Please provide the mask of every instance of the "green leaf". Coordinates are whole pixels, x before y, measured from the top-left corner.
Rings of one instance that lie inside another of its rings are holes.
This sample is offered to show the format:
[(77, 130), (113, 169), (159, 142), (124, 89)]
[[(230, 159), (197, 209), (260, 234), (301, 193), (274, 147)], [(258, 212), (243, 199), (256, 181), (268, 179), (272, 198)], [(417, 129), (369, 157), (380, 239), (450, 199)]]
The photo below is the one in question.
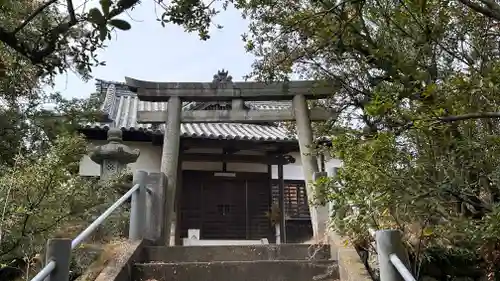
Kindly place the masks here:
[(432, 83), (427, 86), (422, 94), (423, 97), (428, 97), (432, 95), (436, 90), (437, 89), (437, 85), (434, 83)]
[(110, 0), (100, 0), (101, 7), (104, 15), (105, 16), (107, 17), (109, 14), (110, 7), (112, 3), (112, 1)]
[(96, 25), (100, 25), (104, 23), (105, 19), (102, 14), (100, 10), (96, 8), (92, 8), (89, 12), (89, 16), (88, 18), (90, 22), (96, 24)]
[(433, 233), (433, 229), (429, 227), (425, 227), (427, 228), (424, 228), (422, 232), (423, 236), (428, 237), (426, 236), (431, 236)]
[(107, 35), (108, 35), (108, 30), (105, 25), (101, 25), (103, 26), (100, 26), (99, 31), (100, 34), (99, 35), (100, 40), (103, 41), (105, 40)]
[(119, 19), (113, 19), (109, 21), (109, 24), (121, 30), (127, 30), (131, 29), (131, 25), (126, 21)]
[(122, 8), (126, 10), (132, 7), (140, 1), (138, 0), (120, 0), (117, 5)]

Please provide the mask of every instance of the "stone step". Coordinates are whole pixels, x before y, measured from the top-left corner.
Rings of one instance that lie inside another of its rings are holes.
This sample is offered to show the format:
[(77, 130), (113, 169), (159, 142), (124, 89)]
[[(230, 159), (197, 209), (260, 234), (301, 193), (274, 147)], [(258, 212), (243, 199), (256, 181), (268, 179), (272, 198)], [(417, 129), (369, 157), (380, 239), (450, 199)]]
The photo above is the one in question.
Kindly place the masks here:
[(229, 281), (330, 281), (339, 279), (339, 275), (337, 265), (335, 261), (325, 261), (315, 262), (300, 260), (301, 261), (285, 260), (264, 261), (232, 261), (198, 262), (160, 263), (154, 263), (136, 264), (133, 269), (132, 274), (132, 281), (146, 281), (150, 280), (161, 281), (197, 281), (206, 280)]
[(184, 246), (162, 247), (146, 247), (143, 252), (145, 261), (173, 262), (194, 262), (217, 261), (247, 261), (270, 260), (330, 260), (330, 245), (287, 244), (275, 245), (269, 244), (267, 245), (229, 246)]

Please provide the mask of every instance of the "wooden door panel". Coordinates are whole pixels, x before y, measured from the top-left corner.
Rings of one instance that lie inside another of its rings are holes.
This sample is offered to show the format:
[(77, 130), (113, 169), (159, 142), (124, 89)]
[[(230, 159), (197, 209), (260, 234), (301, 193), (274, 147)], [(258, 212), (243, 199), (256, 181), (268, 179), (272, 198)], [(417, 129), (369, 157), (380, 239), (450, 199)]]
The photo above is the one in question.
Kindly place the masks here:
[(181, 192), (180, 217), (180, 223), (181, 237), (186, 237), (188, 229), (200, 229), (201, 239), (261, 239), (269, 236), (272, 231), (269, 221), (266, 215), (270, 208), (271, 189), (268, 182), (260, 175), (251, 178), (248, 172), (244, 178), (230, 178), (214, 177), (213, 172), (183, 171), (183, 184)]
[(271, 227), (269, 219), (267, 213), (270, 209), (270, 189), (268, 181), (253, 181), (249, 180), (247, 183), (248, 216), (248, 239), (255, 239), (268, 238), (271, 231)]
[(204, 203), (202, 228), (201, 233), (202, 238), (211, 239), (245, 239), (245, 196), (243, 182), (236, 180), (230, 180), (222, 178), (220, 179), (213, 179), (204, 186), (203, 191), (203, 199)]
[(180, 212), (180, 238), (187, 237), (187, 233), (188, 229), (200, 229), (203, 215), (202, 212), (202, 207), (203, 203), (202, 196), (202, 186), (203, 180), (200, 180), (199, 175), (193, 173), (189, 171), (185, 171), (183, 174), (183, 181), (181, 193)]

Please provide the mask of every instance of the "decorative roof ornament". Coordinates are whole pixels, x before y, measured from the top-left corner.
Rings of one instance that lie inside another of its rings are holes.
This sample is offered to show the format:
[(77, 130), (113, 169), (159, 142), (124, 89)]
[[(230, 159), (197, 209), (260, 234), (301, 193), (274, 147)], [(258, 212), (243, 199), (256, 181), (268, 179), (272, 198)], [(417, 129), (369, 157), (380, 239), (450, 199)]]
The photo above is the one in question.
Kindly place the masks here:
[[(116, 96), (116, 88), (114, 84), (108, 84), (106, 90), (106, 92), (104, 100), (100, 108), (100, 110), (104, 119), (104, 120), (101, 121), (108, 123), (113, 121), (111, 116), (115, 102)], [(100, 84), (104, 83), (103, 81), (99, 81)]]
[(107, 89), (104, 101), (101, 107), (101, 111), (108, 114), (110, 113), (115, 99), (116, 93), (116, 87), (114, 84), (110, 84), (107, 88)]
[(126, 169), (127, 164), (136, 162), (139, 156), (140, 152), (137, 148), (133, 150), (122, 142), (122, 131), (115, 128), (107, 131), (108, 139), (107, 137), (108, 143), (104, 145), (98, 146), (89, 154), (90, 159), (96, 163), (101, 165), (101, 179), (107, 179), (111, 176), (119, 173)]
[(216, 72), (218, 73), (214, 75), (213, 80), (212, 82), (215, 87), (221, 88), (225, 88), (227, 85), (232, 84), (232, 76), (228, 75), (228, 71), (226, 71), (223, 69)]

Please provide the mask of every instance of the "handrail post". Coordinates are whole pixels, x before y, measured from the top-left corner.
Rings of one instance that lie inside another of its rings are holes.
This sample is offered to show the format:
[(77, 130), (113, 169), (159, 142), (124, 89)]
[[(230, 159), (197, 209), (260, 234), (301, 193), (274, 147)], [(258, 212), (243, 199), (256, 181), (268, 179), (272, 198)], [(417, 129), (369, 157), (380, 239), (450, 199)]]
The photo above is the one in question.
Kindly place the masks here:
[(380, 281), (404, 281), (403, 276), (399, 273), (390, 260), (390, 255), (393, 254), (397, 255), (403, 264), (409, 269), (409, 260), (407, 252), (403, 244), (402, 239), (402, 233), (398, 230), (380, 230), (376, 231), (375, 235), (378, 257), (379, 266), (380, 272)]
[(165, 204), (164, 189), (167, 185), (168, 179), (164, 173), (151, 173), (148, 177), (148, 185), (146, 195), (146, 213), (144, 238), (156, 245), (165, 245), (165, 237), (163, 224), (165, 219)]
[(53, 270), (45, 281), (69, 281), (69, 274), (71, 254), (71, 239), (61, 238), (56, 238), (54, 239), (49, 239), (47, 243), (46, 254), (46, 265), (51, 261), (55, 261), (55, 269)]
[(148, 173), (144, 171), (136, 171), (133, 178), (133, 185), (139, 184), (141, 186), (132, 194), (131, 203), (130, 221), (129, 228), (129, 239), (133, 241), (142, 239), (145, 228), (144, 226), (146, 215), (145, 217), (146, 207), (146, 184)]

